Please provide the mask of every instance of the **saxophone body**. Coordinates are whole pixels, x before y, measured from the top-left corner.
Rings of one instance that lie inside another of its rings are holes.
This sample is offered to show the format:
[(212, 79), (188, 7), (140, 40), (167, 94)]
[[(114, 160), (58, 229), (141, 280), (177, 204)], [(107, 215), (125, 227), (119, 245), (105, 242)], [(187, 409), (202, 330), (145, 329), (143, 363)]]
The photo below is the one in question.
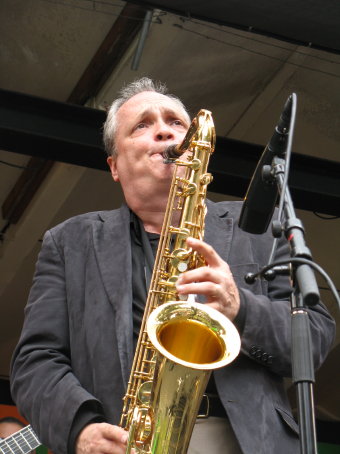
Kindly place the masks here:
[[(175, 168), (144, 314), (127, 390), (124, 398), (120, 425), (129, 432), (127, 454), (133, 450), (139, 454), (186, 454), (202, 397), (212, 370), (228, 365), (238, 355), (240, 348), (239, 334), (231, 321), (219, 312), (192, 299), (180, 300), (176, 291), (176, 282), (181, 273), (204, 265), (204, 259), (186, 245), (186, 240), (189, 236), (199, 239), (203, 239), (206, 208), (205, 202), (207, 187), (212, 178), (207, 171), (210, 156), (215, 147), (215, 131), (211, 113), (202, 109), (194, 119), (181, 145), (177, 146), (174, 155), (170, 160), (175, 163)], [(180, 159), (184, 150), (188, 156), (186, 161)], [(185, 167), (185, 174), (179, 171), (180, 167)]]

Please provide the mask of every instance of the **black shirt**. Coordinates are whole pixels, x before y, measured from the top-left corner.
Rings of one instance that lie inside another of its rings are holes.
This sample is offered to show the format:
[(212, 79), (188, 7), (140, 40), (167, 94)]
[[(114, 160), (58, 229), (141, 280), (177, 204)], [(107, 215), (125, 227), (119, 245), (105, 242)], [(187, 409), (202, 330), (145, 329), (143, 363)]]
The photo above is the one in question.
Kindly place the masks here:
[(143, 316), (154, 263), (155, 256), (157, 251), (160, 235), (146, 232), (142, 223), (132, 212), (130, 226), (131, 240), (132, 270), (133, 318), (133, 332), (134, 346), (136, 346), (139, 334), (141, 323)]

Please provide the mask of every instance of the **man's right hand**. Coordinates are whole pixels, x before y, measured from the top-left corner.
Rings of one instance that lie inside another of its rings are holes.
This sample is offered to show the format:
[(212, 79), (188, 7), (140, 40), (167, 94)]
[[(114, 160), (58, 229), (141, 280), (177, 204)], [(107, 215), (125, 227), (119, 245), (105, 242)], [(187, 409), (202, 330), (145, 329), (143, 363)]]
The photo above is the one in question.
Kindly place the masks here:
[(125, 454), (127, 444), (128, 434), (123, 428), (106, 423), (94, 423), (88, 425), (82, 430), (77, 438), (76, 445), (76, 454)]

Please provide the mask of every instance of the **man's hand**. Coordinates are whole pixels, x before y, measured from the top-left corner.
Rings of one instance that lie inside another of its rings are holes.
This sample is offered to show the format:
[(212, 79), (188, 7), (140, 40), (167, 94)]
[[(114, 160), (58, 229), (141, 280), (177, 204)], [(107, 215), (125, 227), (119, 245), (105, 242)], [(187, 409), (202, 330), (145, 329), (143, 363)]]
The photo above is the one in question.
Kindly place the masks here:
[(179, 294), (200, 294), (205, 296), (208, 305), (221, 312), (231, 320), (235, 318), (238, 313), (240, 305), (240, 299), (238, 289), (234, 280), (228, 264), (223, 260), (211, 246), (204, 242), (190, 237), (187, 240), (187, 245), (204, 257), (208, 266), (200, 267), (186, 272), (181, 275), (177, 282), (177, 290)]
[(117, 426), (105, 423), (94, 423), (86, 426), (80, 433), (76, 442), (76, 454), (125, 454), (128, 436), (128, 433), (123, 429)]

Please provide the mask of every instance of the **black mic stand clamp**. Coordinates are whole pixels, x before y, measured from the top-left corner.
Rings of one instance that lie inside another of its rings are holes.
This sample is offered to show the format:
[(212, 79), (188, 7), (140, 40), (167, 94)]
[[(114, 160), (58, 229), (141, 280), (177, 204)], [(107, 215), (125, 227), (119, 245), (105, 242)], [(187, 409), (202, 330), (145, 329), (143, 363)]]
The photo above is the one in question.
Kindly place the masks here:
[[(298, 418), (300, 433), (300, 442), (301, 454), (317, 454), (313, 393), (313, 383), (315, 382), (310, 325), (306, 306), (312, 306), (318, 303), (320, 298), (317, 284), (313, 269), (306, 263), (291, 266), (291, 275), (293, 287), (291, 298), (292, 330), (292, 379), (297, 388), (298, 411)], [(285, 221), (282, 227), (289, 244), (291, 257), (312, 260), (311, 252), (306, 245), (304, 237), (304, 229), (301, 221), (296, 217), (293, 204), (288, 187), (282, 197), (284, 197), (284, 203)], [(285, 161), (276, 155), (272, 160), (271, 171), (272, 178), (276, 181), (280, 193), (282, 192), (285, 168)]]

